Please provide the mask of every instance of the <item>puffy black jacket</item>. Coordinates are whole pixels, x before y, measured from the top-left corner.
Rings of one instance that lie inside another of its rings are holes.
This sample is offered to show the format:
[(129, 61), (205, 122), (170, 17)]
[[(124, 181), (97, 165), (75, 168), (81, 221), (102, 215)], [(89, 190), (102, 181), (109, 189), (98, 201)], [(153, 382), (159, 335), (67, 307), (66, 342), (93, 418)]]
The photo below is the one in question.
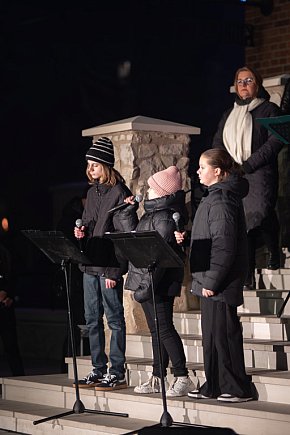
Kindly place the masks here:
[[(163, 238), (184, 261), (184, 255), (180, 246), (177, 245), (174, 233), (176, 226), (173, 216), (174, 212), (179, 212), (181, 218), (180, 227), (187, 222), (187, 215), (185, 207), (185, 191), (179, 191), (174, 194), (151, 200), (145, 200), (144, 205), (145, 213), (141, 218), (135, 231), (157, 230)], [(165, 294), (169, 296), (175, 296), (180, 295), (181, 287), (183, 280), (184, 272), (184, 268), (161, 268), (157, 266), (153, 274), (154, 289), (156, 294)], [(151, 292), (150, 277), (147, 269), (135, 268), (130, 262), (128, 276), (125, 283), (125, 288), (132, 291), (141, 290)]]
[(132, 194), (126, 185), (120, 182), (113, 186), (102, 184), (95, 182), (93, 186), (88, 190), (84, 211), (82, 217), (83, 224), (86, 228), (86, 237), (84, 241), (85, 248), (84, 251), (88, 258), (94, 262), (95, 266), (80, 266), (81, 270), (89, 274), (102, 274), (107, 278), (117, 280), (121, 278), (128, 270), (128, 265), (126, 260), (117, 252), (117, 260), (111, 242), (107, 239), (101, 239), (105, 232), (129, 231), (134, 230), (138, 222), (138, 218), (134, 207), (130, 207), (122, 212), (108, 213), (108, 211), (117, 205), (123, 203), (124, 199)]
[[(278, 188), (278, 154), (284, 145), (279, 140), (257, 121), (257, 118), (274, 117), (280, 115), (280, 110), (276, 104), (265, 100), (262, 104), (250, 112), (253, 120), (252, 143), (252, 152), (250, 157), (244, 162), (243, 167), (246, 173), (245, 177), (249, 183), (249, 194), (243, 199), (248, 231), (261, 225), (262, 220), (269, 215), (270, 211), (274, 208), (277, 200)], [(216, 133), (213, 140), (213, 148), (225, 148), (223, 142), (223, 130), (227, 119), (232, 109), (225, 112), (220, 122)]]
[(198, 208), (194, 219), (191, 236), (190, 262), (192, 275), (192, 293), (201, 297), (202, 288), (213, 290), (216, 294), (212, 299), (222, 301), (230, 305), (239, 306), (243, 301), (243, 287), (247, 273), (248, 265), (248, 256), (246, 228), (242, 199), (248, 192), (248, 181), (237, 176), (230, 176), (224, 181), (210, 186), (204, 195)]

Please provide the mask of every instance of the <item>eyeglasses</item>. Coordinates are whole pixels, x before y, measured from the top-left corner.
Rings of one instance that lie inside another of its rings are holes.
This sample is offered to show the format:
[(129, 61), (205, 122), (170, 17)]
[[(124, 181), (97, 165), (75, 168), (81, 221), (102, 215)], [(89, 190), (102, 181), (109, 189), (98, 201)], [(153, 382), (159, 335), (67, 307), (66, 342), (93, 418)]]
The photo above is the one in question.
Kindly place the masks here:
[(236, 82), (238, 86), (248, 86), (246, 85), (250, 86), (254, 83), (254, 79), (250, 77), (249, 77), (245, 79), (238, 79)]

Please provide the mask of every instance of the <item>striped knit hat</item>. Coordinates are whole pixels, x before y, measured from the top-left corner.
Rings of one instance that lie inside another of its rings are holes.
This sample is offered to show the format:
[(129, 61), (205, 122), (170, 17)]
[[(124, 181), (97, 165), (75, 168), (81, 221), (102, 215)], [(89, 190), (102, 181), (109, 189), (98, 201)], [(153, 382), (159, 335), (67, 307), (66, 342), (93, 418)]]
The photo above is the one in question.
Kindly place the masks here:
[(105, 137), (101, 137), (90, 147), (86, 154), (86, 160), (91, 160), (99, 163), (104, 164), (110, 167), (113, 167), (115, 162), (114, 153), (113, 143), (112, 142), (109, 138)]
[(182, 189), (182, 178), (179, 169), (175, 166), (171, 166), (166, 169), (158, 172), (154, 174), (148, 179), (148, 183), (149, 187), (153, 189), (158, 195), (163, 196), (169, 195), (174, 193)]

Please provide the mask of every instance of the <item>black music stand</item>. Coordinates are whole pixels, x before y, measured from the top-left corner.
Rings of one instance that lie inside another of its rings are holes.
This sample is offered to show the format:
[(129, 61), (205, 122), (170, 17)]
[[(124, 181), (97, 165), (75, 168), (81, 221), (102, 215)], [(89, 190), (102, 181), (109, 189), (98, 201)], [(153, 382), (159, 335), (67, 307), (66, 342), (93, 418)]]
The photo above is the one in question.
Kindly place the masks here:
[[(290, 144), (290, 115), (282, 115), (282, 116), (266, 118), (257, 118), (257, 122), (258, 121), (266, 128), (270, 131), (280, 140), (285, 144)], [(277, 314), (277, 316), (279, 319), (282, 315), (286, 305), (290, 297), (290, 290), (288, 294), (280, 308)]]
[[(156, 267), (167, 268), (173, 268), (184, 267), (184, 263), (171, 247), (165, 241), (157, 231), (148, 231), (136, 232), (113, 233), (105, 233), (104, 237), (110, 238), (113, 242), (115, 246), (129, 262), (130, 261), (135, 267), (147, 269), (150, 277), (154, 312), (154, 318), (157, 335), (157, 341), (160, 365), (160, 373), (164, 373), (164, 366), (162, 358), (160, 334), (156, 306), (153, 275)], [(196, 426), (196, 425), (179, 422), (174, 422), (167, 409), (167, 403), (164, 379), (161, 375), (161, 388), (163, 407), (163, 412), (159, 423), (149, 428), (158, 428), (156, 427), (168, 428), (172, 426)], [(141, 432), (134, 430), (124, 435), (132, 435)], [(144, 430), (148, 430), (147, 426)]]
[(290, 142), (290, 115), (282, 115), (282, 116), (263, 118), (257, 118), (258, 123), (259, 122), (273, 134), (282, 142), (285, 144), (289, 144)]
[(93, 263), (82, 253), (81, 253), (71, 240), (67, 239), (61, 231), (22, 230), (21, 232), (49, 258), (53, 263), (60, 264), (64, 273), (68, 310), (68, 319), (73, 362), (74, 377), (75, 391), (76, 399), (72, 410), (38, 420), (32, 422), (36, 425), (50, 420), (61, 418), (69, 415), (87, 413), (99, 414), (128, 417), (128, 414), (105, 411), (91, 410), (86, 408), (80, 399), (79, 384), (77, 368), (75, 342), (73, 323), (73, 318), (71, 310), (71, 264), (81, 264), (88, 265)]

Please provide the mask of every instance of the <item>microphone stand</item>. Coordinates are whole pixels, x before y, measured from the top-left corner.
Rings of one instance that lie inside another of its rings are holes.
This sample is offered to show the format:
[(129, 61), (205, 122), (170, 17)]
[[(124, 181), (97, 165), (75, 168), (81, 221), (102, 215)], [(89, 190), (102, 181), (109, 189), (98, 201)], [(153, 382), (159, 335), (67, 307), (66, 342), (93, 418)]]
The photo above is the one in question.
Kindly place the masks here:
[(80, 398), (79, 385), (77, 366), (75, 340), (73, 324), (73, 318), (71, 308), (71, 263), (82, 264), (92, 264), (83, 254), (79, 252), (76, 246), (59, 231), (22, 230), (22, 233), (27, 237), (53, 262), (61, 265), (65, 278), (65, 283), (67, 299), (68, 317), (73, 363), (75, 390), (75, 401), (72, 410), (37, 420), (33, 421), (33, 425), (37, 425), (48, 421), (58, 419), (69, 415), (86, 413), (110, 415), (124, 417), (128, 417), (128, 413), (123, 413), (86, 409)]
[(163, 411), (159, 423), (142, 429), (129, 432), (123, 435), (140, 434), (148, 429), (159, 427), (165, 429), (174, 426), (178, 426), (170, 430), (180, 433), (180, 427), (197, 427), (193, 424), (180, 422), (174, 422), (172, 417), (168, 411), (165, 384), (163, 375), (164, 371), (164, 364), (162, 356), (159, 323), (156, 305), (153, 275), (156, 267), (172, 268), (179, 267), (184, 267), (183, 262), (175, 252), (165, 241), (157, 231), (142, 231), (144, 232), (118, 233), (106, 233), (104, 236), (110, 238), (127, 259), (137, 268), (147, 268), (149, 274), (153, 301), (155, 326), (157, 334), (157, 342), (160, 368), (161, 396), (162, 394)]

